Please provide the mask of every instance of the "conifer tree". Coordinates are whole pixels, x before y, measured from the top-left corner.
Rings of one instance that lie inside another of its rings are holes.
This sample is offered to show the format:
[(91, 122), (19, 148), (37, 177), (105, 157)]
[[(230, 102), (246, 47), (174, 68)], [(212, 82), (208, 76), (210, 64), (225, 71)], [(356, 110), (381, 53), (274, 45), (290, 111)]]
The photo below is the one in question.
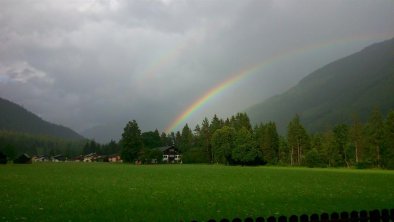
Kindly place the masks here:
[(336, 148), (338, 151), (341, 157), (341, 161), (345, 162), (348, 168), (349, 166), (350, 168), (350, 163), (348, 159), (347, 151), (348, 139), (348, 129), (347, 125), (343, 124), (340, 124), (333, 128), (333, 130), (335, 143)]
[(270, 122), (266, 124), (265, 125), (261, 124), (260, 125), (255, 127), (254, 132), (256, 140), (262, 152), (263, 158), (267, 163), (271, 164), (275, 164), (278, 162), (279, 158), (279, 136), (277, 132), (276, 126), (274, 122)]
[(193, 145), (193, 134), (191, 130), (188, 125), (187, 123), (184, 127), (183, 126), (181, 137), (180, 135), (179, 147), (181, 151), (181, 152), (185, 152), (190, 149)]
[(370, 118), (368, 121), (366, 130), (368, 142), (370, 147), (370, 153), (376, 166), (379, 167), (381, 166), (381, 156), (383, 140), (383, 120), (380, 112), (379, 109), (374, 109), (371, 114)]
[(175, 147), (180, 147), (181, 141), (181, 134), (178, 130), (175, 135), (174, 144), (173, 145), (177, 146)]
[(199, 124), (198, 123), (195, 127), (193, 135), (193, 143), (195, 147), (200, 149), (202, 148), (201, 137), (201, 129)]
[(291, 165), (301, 165), (304, 152), (305, 150), (306, 152), (309, 147), (309, 139), (307, 134), (305, 128), (301, 125), (299, 116), (297, 114), (289, 124), (288, 127), (287, 135), (290, 152)]
[(363, 162), (363, 158), (362, 158), (364, 146), (363, 127), (358, 117), (358, 116), (355, 115), (353, 118), (351, 128), (350, 126), (349, 134), (350, 142), (354, 145), (354, 149), (355, 159), (356, 164)]
[(207, 118), (204, 118), (203, 122), (202, 122), (200, 134), (201, 136), (201, 141), (203, 148), (205, 151), (209, 162), (212, 162), (213, 160), (213, 154), (211, 144), (211, 140), (212, 134), (210, 130), (210, 126), (209, 122)]
[(143, 140), (144, 146), (146, 148), (153, 148), (160, 147), (162, 142), (161, 143), (161, 138), (159, 133), (157, 129), (154, 131), (143, 132), (141, 135)]
[(289, 152), (288, 143), (285, 137), (281, 136), (279, 136), (279, 149), (278, 156), (279, 158), (278, 163), (288, 165), (290, 164), (290, 158)]
[(333, 132), (331, 131), (333, 130), (327, 130), (323, 135), (322, 145), (322, 149), (320, 154), (322, 161), (326, 163), (328, 167), (338, 166), (338, 162), (340, 158), (339, 150), (338, 152), (337, 147), (335, 144), (335, 137)]
[(386, 167), (390, 169), (394, 169), (394, 111), (390, 111), (386, 119), (384, 126), (384, 135), (385, 149), (384, 162)]
[(169, 138), (165, 132), (162, 132), (160, 136), (161, 146), (167, 146), (171, 144), (171, 142)]
[(238, 131), (243, 127), (245, 127), (247, 130), (252, 131), (252, 126), (251, 128), (250, 120), (246, 113), (237, 113), (236, 115), (231, 117), (230, 123), (233, 128), (235, 128), (236, 131)]
[(216, 114), (215, 114), (210, 124), (210, 131), (212, 134), (217, 130), (221, 128), (222, 128), (223, 124), (223, 121), (218, 118)]
[(132, 162), (138, 158), (138, 153), (142, 150), (143, 146), (142, 138), (141, 136), (141, 132), (137, 123), (134, 119), (133, 121), (129, 121), (127, 125), (125, 126), (124, 131), (122, 135), (121, 142), (120, 140), (122, 147), (121, 153), (122, 159), (126, 162)]

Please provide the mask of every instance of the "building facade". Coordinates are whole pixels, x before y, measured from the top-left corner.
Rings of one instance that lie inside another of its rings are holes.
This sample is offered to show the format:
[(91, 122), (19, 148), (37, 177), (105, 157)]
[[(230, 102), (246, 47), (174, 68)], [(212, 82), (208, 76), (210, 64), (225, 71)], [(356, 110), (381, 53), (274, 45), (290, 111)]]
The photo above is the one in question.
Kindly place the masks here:
[(156, 148), (162, 152), (162, 162), (167, 163), (182, 163), (182, 156), (179, 150), (174, 146), (165, 146), (167, 147), (162, 147)]

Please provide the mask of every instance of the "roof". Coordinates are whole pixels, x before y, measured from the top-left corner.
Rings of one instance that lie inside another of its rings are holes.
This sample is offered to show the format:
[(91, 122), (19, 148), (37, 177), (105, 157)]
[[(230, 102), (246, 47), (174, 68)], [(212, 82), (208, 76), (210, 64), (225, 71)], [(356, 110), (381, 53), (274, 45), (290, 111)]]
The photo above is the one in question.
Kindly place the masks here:
[(163, 152), (168, 149), (171, 148), (176, 148), (173, 146), (166, 146), (162, 147), (154, 148), (160, 150), (162, 152)]
[(26, 153), (23, 153), (23, 154), (18, 157), (21, 157), (23, 156), (27, 158), (32, 158)]
[(120, 158), (120, 154), (113, 154), (108, 156), (109, 158), (118, 157), (119, 156)]
[(61, 154), (60, 154), (53, 156), (53, 158), (61, 158), (65, 156)]
[(20, 155), (18, 158), (14, 159), (14, 163), (31, 163), (31, 158), (28, 154), (24, 153), (25, 154)]
[(99, 156), (95, 153), (90, 153), (84, 156), (87, 158), (90, 157), (94, 157)]

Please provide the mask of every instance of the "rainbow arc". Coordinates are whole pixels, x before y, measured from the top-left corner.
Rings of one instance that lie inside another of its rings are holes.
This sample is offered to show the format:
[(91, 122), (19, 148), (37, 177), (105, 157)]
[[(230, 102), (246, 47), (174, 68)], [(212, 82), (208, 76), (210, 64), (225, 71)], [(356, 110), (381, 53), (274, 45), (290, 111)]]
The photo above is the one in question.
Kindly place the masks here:
[(278, 64), (285, 59), (287, 59), (316, 50), (328, 48), (335, 46), (342, 45), (352, 42), (359, 41), (359, 42), (376, 40), (377, 41), (384, 39), (392, 38), (392, 33), (385, 33), (383, 34), (376, 34), (361, 36), (356, 36), (316, 43), (304, 46), (305, 47), (295, 48), (277, 53), (269, 58), (259, 62), (248, 66), (230, 75), (230, 77), (219, 83), (210, 89), (192, 103), (165, 128), (165, 132), (169, 133), (175, 130), (182, 124), (186, 124), (186, 120), (198, 110), (203, 108), (208, 102), (239, 82), (245, 79), (261, 72), (268, 67), (274, 65)]

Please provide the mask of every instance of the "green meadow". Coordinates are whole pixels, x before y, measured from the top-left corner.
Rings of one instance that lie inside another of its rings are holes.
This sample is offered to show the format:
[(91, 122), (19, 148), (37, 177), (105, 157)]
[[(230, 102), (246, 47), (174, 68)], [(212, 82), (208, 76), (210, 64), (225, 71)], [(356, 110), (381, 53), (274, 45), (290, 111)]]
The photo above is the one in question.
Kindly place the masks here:
[(92, 163), (44, 163), (42, 164), (20, 165), (8, 164), (0, 167), (0, 221), (26, 220), (26, 221), (180, 221), (217, 219), (238, 217), (242, 218), (259, 216), (303, 214), (342, 211), (394, 208), (394, 172), (382, 170), (316, 169), (268, 167), (249, 167), (213, 165), (146, 165), (138, 166), (126, 164)]

